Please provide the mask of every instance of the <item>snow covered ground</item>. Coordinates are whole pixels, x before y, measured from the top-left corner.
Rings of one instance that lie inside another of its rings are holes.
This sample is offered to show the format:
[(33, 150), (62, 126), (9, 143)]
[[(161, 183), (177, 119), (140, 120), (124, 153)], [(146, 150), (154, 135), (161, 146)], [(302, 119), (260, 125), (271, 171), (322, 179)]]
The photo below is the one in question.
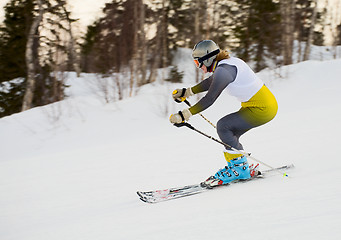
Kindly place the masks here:
[[(272, 122), (249, 132), (240, 139), (246, 150), (252, 152), (253, 156), (273, 166), (294, 163), (296, 168), (289, 172), (290, 179), (278, 175), (258, 181), (235, 185), (189, 197), (156, 204), (145, 204), (136, 195), (137, 190), (151, 190), (197, 183), (203, 180), (224, 165), (222, 146), (188, 129), (173, 127), (168, 120), (169, 114), (185, 107), (185, 105), (173, 103), (170, 95), (173, 89), (194, 84), (188, 72), (184, 84), (155, 83), (143, 87), (135, 97), (109, 104), (104, 104), (87, 82), (93, 77), (85, 74), (77, 79), (72, 73), (69, 77), (69, 98), (64, 101), (0, 119), (0, 240), (88, 240), (125, 239), (129, 240), (220, 239), (252, 239), (257, 240), (272, 239), (339, 239), (341, 234), (341, 173), (341, 159), (339, 155), (341, 111), (341, 59), (321, 62), (317, 61), (308, 61), (274, 70), (264, 70), (258, 74), (275, 94), (279, 104), (279, 113)], [(230, 112), (238, 110), (239, 103), (227, 94), (221, 96), (214, 105), (203, 113), (209, 119), (214, 122)], [(215, 130), (199, 116), (194, 116), (189, 123), (215, 137)], [(181, 64), (184, 69), (193, 69), (192, 61)], [(197, 99), (192, 97), (190, 101), (194, 103)]]

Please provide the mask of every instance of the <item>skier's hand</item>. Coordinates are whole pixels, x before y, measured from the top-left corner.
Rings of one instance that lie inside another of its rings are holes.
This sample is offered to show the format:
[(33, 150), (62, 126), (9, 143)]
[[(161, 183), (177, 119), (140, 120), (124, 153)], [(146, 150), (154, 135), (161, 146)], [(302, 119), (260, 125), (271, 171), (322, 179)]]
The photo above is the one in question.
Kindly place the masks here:
[(194, 94), (191, 89), (192, 88), (184, 88), (182, 89), (177, 89), (173, 91), (172, 95), (174, 100), (178, 103), (180, 103), (186, 100), (187, 97), (194, 95)]
[(171, 115), (169, 119), (170, 119), (170, 122), (174, 124), (177, 123), (181, 123), (189, 120), (189, 119), (192, 115), (190, 111), (188, 110), (190, 109), (185, 109), (182, 111), (178, 111), (180, 112)]

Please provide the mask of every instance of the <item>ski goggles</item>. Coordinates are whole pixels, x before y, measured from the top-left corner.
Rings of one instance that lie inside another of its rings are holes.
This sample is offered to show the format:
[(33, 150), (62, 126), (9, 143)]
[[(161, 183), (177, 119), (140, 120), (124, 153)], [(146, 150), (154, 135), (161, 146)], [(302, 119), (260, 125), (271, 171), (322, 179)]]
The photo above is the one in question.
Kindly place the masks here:
[(198, 59), (194, 59), (194, 62), (197, 68), (201, 68), (203, 66), (203, 62), (199, 63), (199, 60)]
[(197, 67), (197, 68), (201, 68), (203, 66), (203, 62), (208, 59), (216, 55), (220, 52), (220, 49), (217, 49), (207, 54), (202, 57), (195, 58), (194, 61), (194, 62)]

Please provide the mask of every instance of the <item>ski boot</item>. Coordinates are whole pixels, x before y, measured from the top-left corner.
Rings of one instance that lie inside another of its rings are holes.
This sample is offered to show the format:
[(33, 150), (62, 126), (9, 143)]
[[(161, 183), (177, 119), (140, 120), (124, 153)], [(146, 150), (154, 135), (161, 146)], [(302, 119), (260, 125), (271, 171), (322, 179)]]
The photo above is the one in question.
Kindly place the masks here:
[[(201, 184), (204, 187), (211, 188), (222, 185), (226, 185), (232, 182), (240, 180), (246, 180), (250, 178), (251, 178), (251, 174), (250, 170), (249, 165), (245, 156), (241, 154), (237, 154), (226, 152), (224, 152), (225, 157), (227, 161), (227, 166), (224, 168), (216, 172), (214, 176), (211, 176), (207, 179)], [(252, 174), (257, 174), (254, 172), (252, 172)]]

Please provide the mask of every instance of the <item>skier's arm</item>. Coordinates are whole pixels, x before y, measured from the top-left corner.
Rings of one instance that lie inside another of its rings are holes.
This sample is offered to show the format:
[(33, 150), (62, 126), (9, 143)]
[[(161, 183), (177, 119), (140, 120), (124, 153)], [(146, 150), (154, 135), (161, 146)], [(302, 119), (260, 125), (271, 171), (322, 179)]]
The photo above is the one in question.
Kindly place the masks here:
[[(229, 84), (234, 81), (236, 76), (237, 70), (235, 66), (231, 66), (226, 64), (219, 66), (211, 77), (211, 83), (209, 87), (208, 91), (204, 97), (196, 104), (190, 108), (189, 109), (190, 111), (193, 115), (205, 110), (209, 107), (214, 103), (221, 93), (228, 85)], [(192, 91), (194, 92), (193, 89), (192, 87)]]
[(191, 89), (194, 94), (200, 93), (201, 92), (208, 91), (208, 90), (211, 85), (213, 79), (213, 75), (211, 75), (211, 76), (205, 79), (198, 84), (192, 87)]
[(183, 102), (185, 99), (195, 94), (206, 91), (208, 90), (211, 84), (212, 80), (212, 76), (208, 77), (210, 78), (207, 78), (198, 84), (193, 87), (178, 89), (174, 90), (172, 94), (174, 100), (179, 103)]

